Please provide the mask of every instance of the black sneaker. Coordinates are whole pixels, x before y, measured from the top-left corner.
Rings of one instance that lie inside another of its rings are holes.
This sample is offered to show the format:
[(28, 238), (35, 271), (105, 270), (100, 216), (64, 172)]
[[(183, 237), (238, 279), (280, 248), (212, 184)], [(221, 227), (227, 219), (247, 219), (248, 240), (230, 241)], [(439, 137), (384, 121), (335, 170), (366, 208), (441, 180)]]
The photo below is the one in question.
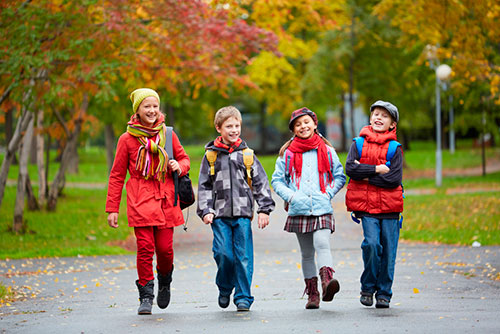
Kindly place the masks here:
[(227, 308), (229, 306), (230, 300), (230, 296), (224, 296), (220, 294), (219, 293), (218, 302), (219, 306), (222, 308)]
[(362, 293), (360, 297), (360, 301), (362, 305), (369, 307), (373, 305), (373, 295), (368, 293)]
[(390, 301), (384, 298), (377, 298), (376, 304), (376, 308), (389, 308)]
[(237, 304), (237, 310), (238, 312), (242, 312), (249, 311), (250, 307), (247, 302), (241, 302)]

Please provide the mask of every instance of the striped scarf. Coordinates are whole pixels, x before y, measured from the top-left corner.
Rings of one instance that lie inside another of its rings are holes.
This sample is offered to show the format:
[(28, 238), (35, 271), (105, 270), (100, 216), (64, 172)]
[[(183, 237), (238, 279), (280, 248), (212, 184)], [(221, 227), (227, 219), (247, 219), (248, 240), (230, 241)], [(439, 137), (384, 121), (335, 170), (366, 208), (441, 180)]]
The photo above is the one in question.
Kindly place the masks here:
[(137, 138), (141, 145), (139, 149), (136, 161), (136, 170), (140, 171), (142, 175), (146, 179), (153, 177), (162, 182), (164, 182), (167, 171), (168, 154), (165, 150), (166, 132), (164, 121), (164, 117), (161, 113), (154, 127), (147, 127), (141, 124), (134, 114), (128, 123), (127, 130), (128, 133)]

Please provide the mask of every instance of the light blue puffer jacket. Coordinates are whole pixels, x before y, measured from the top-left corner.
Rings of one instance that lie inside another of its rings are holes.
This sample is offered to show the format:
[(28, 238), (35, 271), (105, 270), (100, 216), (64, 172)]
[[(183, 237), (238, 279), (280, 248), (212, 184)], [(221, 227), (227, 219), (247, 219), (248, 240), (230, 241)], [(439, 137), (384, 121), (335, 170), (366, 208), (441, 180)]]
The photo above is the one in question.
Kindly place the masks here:
[(329, 154), (329, 160), (332, 165), (332, 173), (334, 177), (334, 182), (326, 185), (326, 193), (322, 193), (320, 189), (317, 156), (317, 150), (315, 149), (303, 153), (303, 159), (302, 172), (299, 189), (287, 174), (286, 169), (285, 155), (277, 158), (271, 184), (274, 190), (288, 205), (288, 216), (319, 216), (333, 213), (333, 209), (330, 201), (337, 192), (344, 186), (346, 179), (343, 171), (343, 167), (333, 147), (327, 146)]

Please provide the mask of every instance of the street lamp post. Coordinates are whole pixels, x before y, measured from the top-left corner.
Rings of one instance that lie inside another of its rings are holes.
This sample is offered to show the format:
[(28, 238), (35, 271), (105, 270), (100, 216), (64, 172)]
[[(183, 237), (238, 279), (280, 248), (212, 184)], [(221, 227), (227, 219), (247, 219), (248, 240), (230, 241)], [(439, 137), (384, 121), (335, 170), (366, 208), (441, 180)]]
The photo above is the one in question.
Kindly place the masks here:
[(437, 143), (436, 156), (436, 186), (442, 186), (442, 153), (441, 148), (442, 144), (441, 137), (441, 118), (440, 87), (442, 86), (444, 91), (446, 88), (446, 82), (449, 78), (451, 74), (451, 67), (445, 64), (440, 64), (436, 69), (436, 133), (436, 139)]
[(449, 149), (451, 154), (455, 154), (455, 141), (454, 122), (454, 117), (453, 100), (453, 96), (450, 89), (449, 100)]
[(436, 74), (436, 83), (435, 87), (436, 101), (436, 150), (435, 155), (436, 155), (435, 178), (436, 187), (440, 187), (442, 184), (442, 152), (441, 148), (442, 144), (441, 135), (441, 114), (440, 91), (440, 79)]
[(451, 73), (451, 67), (445, 64), (440, 64), (436, 54), (437, 50), (437, 47), (433, 45), (428, 45), (426, 48), (426, 54), (430, 67), (435, 70), (436, 78), (435, 92), (436, 96), (436, 157), (435, 180), (436, 186), (439, 187), (442, 185), (442, 151), (441, 147), (442, 145), (441, 134), (442, 136), (441, 127), (441, 103), (440, 88), (446, 89), (445, 83)]

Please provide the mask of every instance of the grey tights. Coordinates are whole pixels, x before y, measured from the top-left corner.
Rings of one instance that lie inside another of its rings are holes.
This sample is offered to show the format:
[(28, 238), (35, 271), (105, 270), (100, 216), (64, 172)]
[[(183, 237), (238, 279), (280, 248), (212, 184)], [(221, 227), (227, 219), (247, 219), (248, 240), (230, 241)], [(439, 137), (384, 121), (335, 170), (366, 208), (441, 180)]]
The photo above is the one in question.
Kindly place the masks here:
[(299, 243), (302, 257), (302, 269), (304, 278), (309, 278), (316, 277), (318, 272), (315, 261), (315, 252), (317, 255), (318, 268), (322, 268), (323, 266), (332, 267), (333, 262), (330, 247), (330, 236), (331, 232), (330, 229), (322, 229), (309, 233), (296, 233), (297, 238)]

